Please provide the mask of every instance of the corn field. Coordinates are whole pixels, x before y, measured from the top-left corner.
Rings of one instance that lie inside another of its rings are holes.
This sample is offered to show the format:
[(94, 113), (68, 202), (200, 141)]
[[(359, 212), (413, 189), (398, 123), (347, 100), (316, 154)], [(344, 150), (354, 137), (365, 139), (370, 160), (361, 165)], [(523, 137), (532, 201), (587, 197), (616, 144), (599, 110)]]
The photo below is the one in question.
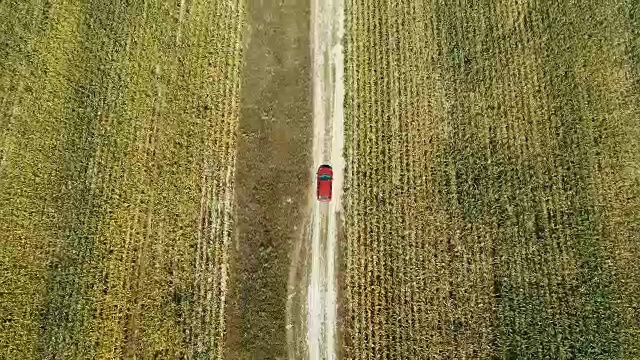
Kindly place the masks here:
[(225, 301), (229, 244), (233, 229), (232, 197), (234, 192), (235, 132), (238, 122), (239, 74), (244, 3), (240, 1), (194, 2), (190, 1), (5, 1), (0, 3), (0, 318), (0, 359), (177, 358), (221, 358), (223, 353)]
[[(247, 359), (285, 356), (288, 329), (305, 328), (284, 319), (293, 244), (302, 235), (315, 188), (307, 176), (313, 135), (311, 76), (309, 6), (296, 2), (204, 1), (0, 0), (0, 359)], [(339, 358), (353, 359), (640, 359), (640, 2), (631, 0), (573, 1), (531, 0), (345, 0), (344, 193), (339, 257)], [(252, 85), (242, 96), (241, 84)]]
[(393, 1), (346, 0), (345, 121), (346, 130), (345, 237), (341, 248), (344, 276), (342, 329), (345, 359), (635, 359), (640, 358), (640, 270), (636, 264), (640, 256), (640, 8), (634, 1), (604, 1), (560, 2), (540, 0), (506, 1)]

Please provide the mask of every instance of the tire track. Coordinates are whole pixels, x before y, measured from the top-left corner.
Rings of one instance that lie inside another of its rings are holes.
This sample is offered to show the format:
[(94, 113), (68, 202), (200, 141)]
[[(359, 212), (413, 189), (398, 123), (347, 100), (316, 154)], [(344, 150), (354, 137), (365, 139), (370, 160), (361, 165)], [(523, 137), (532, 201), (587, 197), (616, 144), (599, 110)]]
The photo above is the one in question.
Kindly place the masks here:
[[(313, 164), (311, 175), (314, 179), (314, 186), (309, 190), (313, 203), (311, 218), (311, 264), (309, 285), (307, 295), (307, 338), (308, 354), (310, 359), (335, 359), (337, 294), (335, 267), (336, 263), (336, 247), (340, 214), (344, 164), (343, 155), (343, 112), (344, 90), (343, 80), (344, 68), (344, 58), (342, 40), (344, 33), (344, 0), (312, 0), (312, 64), (314, 121)], [(334, 169), (333, 192), (332, 202), (326, 204), (315, 201), (315, 171), (323, 163), (330, 164)]]

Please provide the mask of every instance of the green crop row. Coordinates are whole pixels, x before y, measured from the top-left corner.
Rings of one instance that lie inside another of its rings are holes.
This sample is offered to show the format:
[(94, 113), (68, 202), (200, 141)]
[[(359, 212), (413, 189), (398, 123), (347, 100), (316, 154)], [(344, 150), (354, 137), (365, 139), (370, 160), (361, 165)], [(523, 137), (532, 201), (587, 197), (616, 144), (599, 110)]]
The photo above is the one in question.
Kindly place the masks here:
[(85, 358), (218, 358), (222, 356), (227, 268), (227, 250), (231, 236), (235, 134), (238, 118), (240, 48), (243, 8), (240, 1), (209, 2), (109, 2), (99, 1), (12, 1), (0, 3), (1, 42), (0, 59), (0, 264), (2, 284), (0, 295), (0, 359)]
[(639, 271), (630, 264), (639, 257), (640, 169), (639, 82), (637, 6), (629, 2), (585, 3), (474, 1), (373, 3), (351, 0), (346, 5), (346, 157), (344, 266), (346, 270), (344, 292), (346, 306), (343, 329), (346, 359), (388, 358), (523, 358), (609, 358), (632, 359), (640, 356), (639, 323), (632, 314), (639, 305)]

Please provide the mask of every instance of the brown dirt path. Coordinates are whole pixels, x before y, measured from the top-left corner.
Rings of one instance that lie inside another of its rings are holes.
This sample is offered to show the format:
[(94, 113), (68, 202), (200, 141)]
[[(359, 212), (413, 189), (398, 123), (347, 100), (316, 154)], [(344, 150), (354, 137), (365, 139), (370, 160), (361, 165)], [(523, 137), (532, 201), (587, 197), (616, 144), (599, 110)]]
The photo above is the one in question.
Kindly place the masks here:
[(235, 244), (235, 253), (232, 259), (232, 284), (228, 316), (227, 359), (284, 359), (287, 354), (286, 318), (287, 288), (292, 251), (300, 238), (308, 198), (311, 139), (312, 131), (312, 116), (309, 39), (309, 3), (290, 0), (276, 2), (254, 1), (247, 3), (248, 32), (241, 90), (241, 110), (238, 143), (236, 183), (237, 229), (238, 234)]

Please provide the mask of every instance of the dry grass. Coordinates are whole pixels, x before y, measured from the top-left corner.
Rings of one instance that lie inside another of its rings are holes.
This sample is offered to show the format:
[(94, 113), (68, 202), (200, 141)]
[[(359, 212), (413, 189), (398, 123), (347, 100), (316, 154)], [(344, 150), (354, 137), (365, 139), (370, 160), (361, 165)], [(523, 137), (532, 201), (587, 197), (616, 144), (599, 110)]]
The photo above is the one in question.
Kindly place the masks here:
[(638, 7), (634, 2), (472, 1), (418, 1), (373, 3), (367, 0), (347, 0), (346, 197), (346, 237), (342, 251), (346, 268), (344, 333), (347, 359), (466, 358), (634, 359), (640, 356), (640, 325), (635, 313), (640, 305), (640, 271), (631, 264), (640, 257), (640, 167)]
[(232, 202), (234, 187), (235, 130), (238, 122), (239, 67), (243, 2), (229, 0), (216, 2), (106, 2), (102, 1), (6, 2), (0, 3), (0, 203), (0, 276), (2, 283), (0, 297), (0, 359), (73, 358), (221, 358), (223, 342), (228, 248), (232, 230)]
[(295, 244), (301, 241), (301, 228), (306, 215), (310, 182), (309, 175), (312, 128), (309, 35), (309, 1), (253, 1), (246, 4), (247, 36), (249, 40), (243, 57), (240, 120), (238, 132), (236, 175), (236, 246), (233, 255), (228, 324), (227, 358), (235, 360), (272, 359), (284, 359), (287, 355), (287, 285)]

